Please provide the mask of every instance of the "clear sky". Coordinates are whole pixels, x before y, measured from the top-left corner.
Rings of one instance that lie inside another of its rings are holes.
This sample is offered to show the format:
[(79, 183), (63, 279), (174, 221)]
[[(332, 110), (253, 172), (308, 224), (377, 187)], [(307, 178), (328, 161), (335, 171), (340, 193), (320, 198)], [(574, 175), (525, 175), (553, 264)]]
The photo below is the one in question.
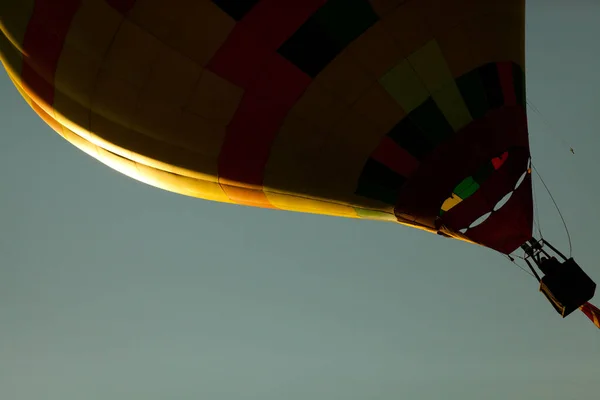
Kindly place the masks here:
[[(493, 251), (393, 224), (308, 215), (219, 204), (172, 194), (137, 182), (106, 167), (64, 141), (32, 112), (2, 71), (0, 87), (0, 398), (8, 400), (155, 400), (173, 399), (248, 400), (386, 400), (390, 399), (531, 400), (595, 400), (599, 399), (600, 341), (598, 330), (579, 312), (563, 321), (537, 290), (536, 282)], [(596, 282), (600, 282), (598, 255), (600, 114), (600, 3), (596, 0), (540, 0), (528, 2), (527, 41), (528, 97), (547, 120), (530, 111), (530, 131), (534, 162), (551, 188), (570, 226), (575, 256)], [(566, 248), (566, 236), (548, 197), (536, 186), (544, 235)]]

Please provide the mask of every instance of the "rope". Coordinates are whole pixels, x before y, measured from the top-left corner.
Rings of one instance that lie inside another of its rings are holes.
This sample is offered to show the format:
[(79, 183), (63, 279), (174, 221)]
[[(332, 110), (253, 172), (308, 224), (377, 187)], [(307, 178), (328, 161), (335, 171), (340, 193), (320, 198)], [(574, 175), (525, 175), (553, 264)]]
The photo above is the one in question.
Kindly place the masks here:
[(569, 246), (569, 257), (573, 256), (572, 255), (572, 245), (571, 236), (568, 227), (561, 211), (551, 192), (543, 179), (541, 175), (533, 163), (532, 162), (532, 167), (540, 179), (540, 180), (545, 188), (551, 199), (561, 219), (567, 235)]
[[(528, 270), (523, 267), (515, 261), (515, 260), (512, 256), (508, 255), (507, 254), (508, 259), (515, 265), (524, 272), (531, 276), (532, 277), (537, 280), (533, 274)], [(520, 256), (519, 258), (521, 258)]]
[(540, 118), (542, 123), (546, 129), (555, 140), (559, 140), (563, 146), (568, 146), (570, 150), (574, 155), (574, 152), (572, 148), (564, 138), (564, 137), (559, 134), (554, 130), (549, 122), (539, 109), (528, 99), (526, 103)]
[(535, 182), (533, 182), (532, 185), (533, 198), (534, 210), (534, 224), (537, 229), (538, 232), (541, 239), (543, 239), (543, 237), (540, 220), (537, 200), (537, 196)]

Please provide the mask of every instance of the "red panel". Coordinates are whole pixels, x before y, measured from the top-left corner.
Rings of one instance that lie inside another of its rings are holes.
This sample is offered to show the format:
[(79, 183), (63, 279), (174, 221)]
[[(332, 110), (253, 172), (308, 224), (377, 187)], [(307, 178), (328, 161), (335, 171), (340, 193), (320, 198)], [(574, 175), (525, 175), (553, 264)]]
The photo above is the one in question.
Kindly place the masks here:
[(504, 152), (500, 157), (495, 157), (497, 158), (492, 159), (492, 162), (494, 169), (498, 170), (504, 163), (508, 157), (508, 152)]
[(513, 106), (517, 104), (516, 94), (513, 82), (513, 67), (512, 63), (508, 62), (503, 62), (497, 64), (498, 71), (503, 94), (504, 98), (504, 104), (508, 106)]
[(512, 151), (507, 161), (503, 167), (492, 174), (473, 195), (464, 200), (448, 211), (442, 217), (443, 222), (447, 227), (457, 231), (467, 227), (478, 218), (488, 212), (492, 211), (494, 206), (507, 194), (511, 192), (519, 178), (527, 170), (528, 153), (524, 149), (520, 148)]
[[(258, 74), (253, 82), (247, 88), (247, 92), (250, 92), (259, 97), (267, 98), (278, 104), (278, 106), (287, 110), (291, 109), (301, 95), (311, 83), (311, 78), (286, 59), (275, 52), (267, 61), (263, 67), (263, 70)], [(266, 114), (264, 117), (269, 118)]]
[(109, 5), (118, 11), (123, 14), (127, 14), (134, 6), (136, 2), (136, 0), (105, 0)]
[(54, 78), (59, 58), (63, 47), (63, 43), (72, 20), (81, 3), (81, 0), (36, 0), (33, 13), (26, 31), (23, 44), (24, 51), (28, 56), (24, 62), (21, 75), (23, 84), (51, 107), (54, 100)]
[(324, 0), (264, 0), (255, 5), (251, 10), (241, 21), (237, 23), (227, 39), (209, 63), (208, 68), (225, 79), (243, 88), (250, 86), (267, 61), (286, 40), (305, 23), (308, 18), (324, 4)]
[(275, 51), (313, 14), (328, 1), (326, 0), (262, 0), (244, 17), (243, 22), (247, 27), (258, 35), (271, 50)]
[(320, 0), (263, 0), (252, 9), (235, 27), (226, 41), (210, 62), (208, 68), (220, 76), (245, 89), (245, 94), (229, 126), (219, 157), (219, 181), (226, 192), (230, 195), (229, 183), (246, 184), (252, 186), (262, 186), (264, 169), (268, 159), (272, 143), (287, 113), (311, 82), (310, 78), (276, 52), (277, 48), (299, 28), (326, 1)]
[(442, 204), (456, 186), (466, 177), (471, 176), (483, 165), (499, 154), (512, 148), (522, 148), (525, 153), (529, 154), (526, 114), (524, 108), (519, 106), (505, 107), (491, 111), (484, 117), (473, 122), (457, 133), (449, 140), (436, 147), (431, 154), (421, 161), (420, 167), (401, 190), (395, 210), (398, 215), (410, 215), (430, 226), (434, 227), (434, 220)]
[(219, 49), (208, 64), (208, 68), (216, 74), (238, 86), (245, 88), (249, 87), (263, 69), (265, 64), (274, 53), (265, 43), (261, 42), (260, 38), (250, 30), (243, 21), (236, 24), (234, 28), (225, 42)]
[(310, 78), (276, 53), (271, 58), (263, 72), (245, 94), (242, 100), (234, 118), (228, 127), (226, 136), (219, 157), (219, 177), (229, 181), (239, 182), (254, 185), (262, 185), (264, 168), (268, 159), (271, 145), (287, 113), (310, 83)]
[(288, 110), (272, 100), (258, 97), (248, 92), (242, 100), (235, 117), (228, 127), (227, 133), (219, 157), (219, 182), (230, 181), (255, 185), (262, 185), (264, 168), (269, 154), (271, 144)]
[(481, 224), (467, 231), (466, 236), (476, 242), (505, 254), (509, 254), (518, 248), (523, 243), (532, 237), (533, 221), (533, 209), (531, 179), (531, 174), (528, 174), (526, 178), (505, 205), (496, 212), (492, 213), (490, 217)]
[(397, 145), (393, 140), (386, 136), (381, 142), (376, 150), (372, 153), (371, 157), (402, 176), (406, 177), (410, 177), (419, 166), (419, 162), (409, 153), (403, 148)]
[(580, 309), (599, 329), (600, 327), (600, 309), (599, 309), (587, 301)]

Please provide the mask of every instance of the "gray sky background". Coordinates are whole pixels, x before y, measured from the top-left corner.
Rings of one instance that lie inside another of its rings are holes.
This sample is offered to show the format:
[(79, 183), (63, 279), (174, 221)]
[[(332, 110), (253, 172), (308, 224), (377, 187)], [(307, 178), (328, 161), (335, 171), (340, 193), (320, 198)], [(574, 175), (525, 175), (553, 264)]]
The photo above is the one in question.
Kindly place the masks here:
[[(492, 251), (396, 225), (233, 206), (183, 197), (144, 185), (109, 169), (61, 139), (32, 112), (2, 71), (0, 81), (0, 398), (8, 400), (154, 399), (267, 400), (451, 399), (470, 400), (595, 400), (599, 398), (600, 342), (597, 329), (579, 312), (562, 321), (538, 291), (536, 282)], [(534, 161), (553, 192), (569, 224), (576, 258), (600, 284), (598, 256), (600, 115), (600, 3), (594, 0), (528, 1), (527, 44), (528, 95), (547, 120), (530, 111), (530, 132)], [(566, 248), (566, 235), (548, 197), (540, 184), (536, 187), (544, 235)]]

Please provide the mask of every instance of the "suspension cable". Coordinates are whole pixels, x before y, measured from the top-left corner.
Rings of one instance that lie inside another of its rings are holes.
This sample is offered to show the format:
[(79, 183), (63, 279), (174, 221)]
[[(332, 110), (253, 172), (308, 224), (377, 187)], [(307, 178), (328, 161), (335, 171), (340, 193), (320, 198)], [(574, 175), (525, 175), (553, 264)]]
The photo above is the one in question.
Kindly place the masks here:
[[(510, 255), (507, 255), (508, 259), (515, 265), (524, 272), (526, 273), (535, 279), (535, 276), (529, 271), (516, 262), (514, 258)], [(519, 258), (521, 258), (520, 256)]]
[(550, 190), (543, 179), (541, 175), (535, 166), (532, 161), (532, 167), (534, 171), (535, 171), (550, 197), (561, 219), (567, 235), (569, 247), (569, 257), (573, 256), (572, 255), (572, 245), (571, 236), (567, 224), (561, 211)]

